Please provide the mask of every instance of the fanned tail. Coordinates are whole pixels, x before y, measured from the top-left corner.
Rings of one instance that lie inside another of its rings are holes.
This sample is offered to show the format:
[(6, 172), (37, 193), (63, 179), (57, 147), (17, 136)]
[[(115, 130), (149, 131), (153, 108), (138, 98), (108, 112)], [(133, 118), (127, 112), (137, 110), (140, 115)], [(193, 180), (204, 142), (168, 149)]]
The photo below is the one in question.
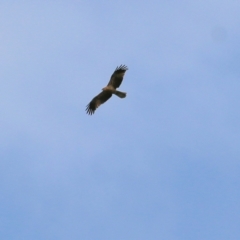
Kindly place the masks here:
[(125, 98), (126, 97), (126, 93), (125, 92), (117, 91), (117, 90), (113, 92), (114, 94), (121, 98)]

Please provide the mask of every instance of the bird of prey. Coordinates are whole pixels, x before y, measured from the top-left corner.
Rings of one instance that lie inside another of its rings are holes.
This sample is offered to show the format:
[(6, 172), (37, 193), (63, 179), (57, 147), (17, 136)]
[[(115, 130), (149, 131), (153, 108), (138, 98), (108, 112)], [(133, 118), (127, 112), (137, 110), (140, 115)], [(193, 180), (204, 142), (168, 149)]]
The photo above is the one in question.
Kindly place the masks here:
[(119, 97), (121, 98), (125, 98), (126, 97), (126, 93), (125, 92), (121, 92), (116, 90), (121, 84), (125, 73), (128, 69), (127, 66), (123, 65), (119, 65), (121, 66), (117, 67), (111, 77), (109, 82), (107, 86), (102, 89), (102, 92), (93, 98), (90, 103), (86, 106), (86, 110), (87, 114), (92, 115), (99, 106), (105, 102), (110, 98), (111, 98), (112, 94), (114, 94)]

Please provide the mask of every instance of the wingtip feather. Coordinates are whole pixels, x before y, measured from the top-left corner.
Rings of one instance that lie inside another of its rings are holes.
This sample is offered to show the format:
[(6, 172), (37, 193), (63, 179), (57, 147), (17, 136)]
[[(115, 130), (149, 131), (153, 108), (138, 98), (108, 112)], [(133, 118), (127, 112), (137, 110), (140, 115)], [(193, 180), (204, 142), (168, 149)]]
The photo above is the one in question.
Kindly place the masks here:
[(86, 107), (86, 113), (89, 115), (93, 115), (95, 111), (92, 107), (91, 109), (90, 102)]
[(128, 67), (125, 65), (121, 64), (121, 65), (116, 67), (115, 71), (119, 70), (126, 71), (128, 70)]

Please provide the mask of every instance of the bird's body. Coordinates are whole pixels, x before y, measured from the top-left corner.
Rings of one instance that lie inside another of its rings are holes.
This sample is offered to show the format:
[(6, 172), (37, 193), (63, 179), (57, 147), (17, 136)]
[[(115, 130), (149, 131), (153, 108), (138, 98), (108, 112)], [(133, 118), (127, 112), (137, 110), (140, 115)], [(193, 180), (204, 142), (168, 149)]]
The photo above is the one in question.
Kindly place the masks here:
[(101, 93), (94, 97), (90, 103), (88, 104), (86, 108), (87, 114), (92, 115), (98, 107), (109, 99), (112, 95), (113, 94), (121, 98), (125, 98), (126, 97), (126, 93), (115, 90), (121, 85), (125, 72), (129, 69), (124, 65), (119, 65), (121, 66), (117, 67), (111, 77), (109, 82), (107, 86), (103, 88)]

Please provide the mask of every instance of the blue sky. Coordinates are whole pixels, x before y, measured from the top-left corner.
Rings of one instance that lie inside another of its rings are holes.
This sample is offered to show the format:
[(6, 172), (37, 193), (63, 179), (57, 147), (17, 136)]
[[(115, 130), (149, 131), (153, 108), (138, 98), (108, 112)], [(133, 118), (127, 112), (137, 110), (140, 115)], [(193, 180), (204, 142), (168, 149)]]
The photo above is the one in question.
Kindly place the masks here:
[[(192, 239), (197, 240), (231, 240), (240, 239), (240, 99), (239, 95), (240, 81), (240, 47), (240, 2), (232, 0), (160, 1), (25, 1), (1, 1), (0, 6), (0, 61), (1, 65), (0, 112), (1, 135), (0, 142), (0, 239), (9, 240), (75, 239), (92, 240), (106, 239), (127, 240), (163, 239), (180, 240)], [(121, 64), (126, 64), (129, 68), (120, 89), (127, 92), (127, 98), (121, 99), (114, 96), (91, 116), (86, 115), (85, 106), (107, 84), (114, 69)]]

